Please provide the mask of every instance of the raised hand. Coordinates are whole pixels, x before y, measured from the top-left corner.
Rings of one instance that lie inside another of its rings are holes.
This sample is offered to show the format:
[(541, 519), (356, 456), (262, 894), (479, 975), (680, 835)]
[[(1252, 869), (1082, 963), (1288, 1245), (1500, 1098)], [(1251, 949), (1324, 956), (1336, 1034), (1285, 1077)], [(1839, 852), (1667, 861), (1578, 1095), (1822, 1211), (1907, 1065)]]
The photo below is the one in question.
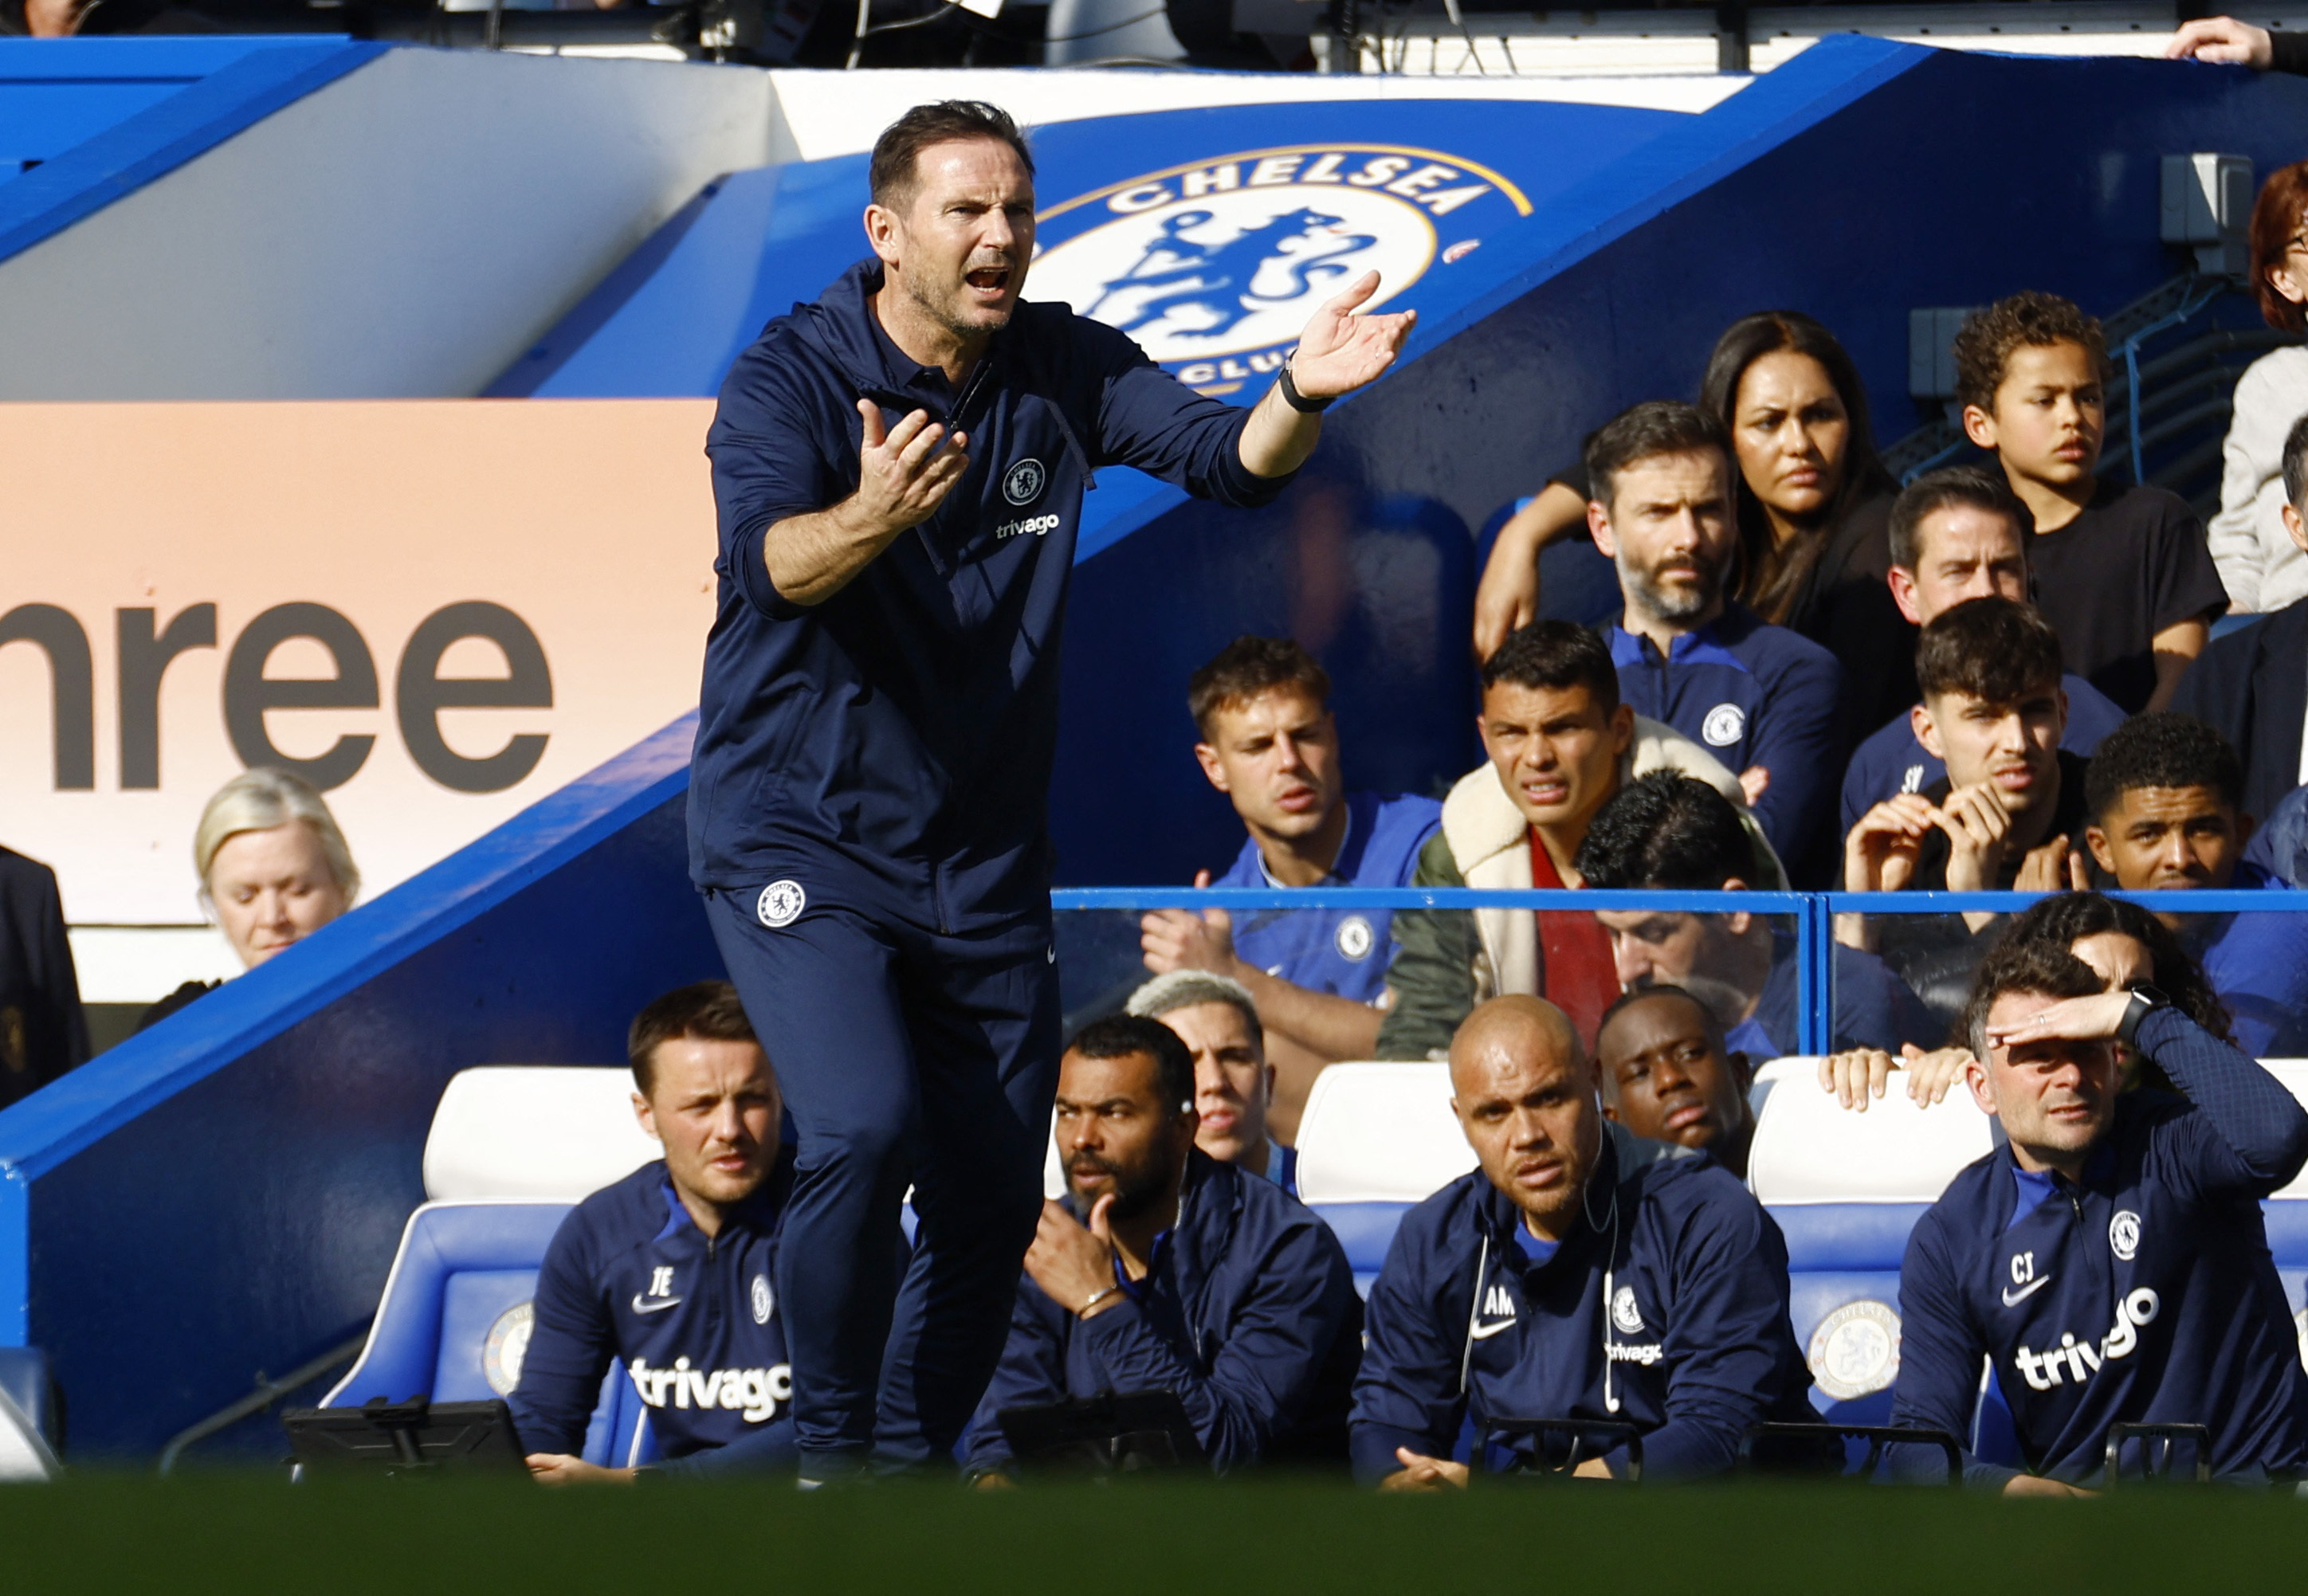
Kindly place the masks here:
[(1912, 879), (1923, 840), (1933, 825), (1940, 811), (1926, 800), (1914, 794), (1903, 794), (1877, 803), (1864, 815), (1846, 837), (1844, 889), (1854, 892), (1902, 890)]
[(1115, 1197), (1110, 1194), (1100, 1197), (1092, 1207), (1089, 1228), (1079, 1223), (1063, 1205), (1046, 1199), (1037, 1232), (1024, 1259), (1024, 1271), (1052, 1300), (1066, 1310), (1092, 1317), (1115, 1304), (1119, 1297), (1110, 1294), (1086, 1309), (1090, 1299), (1115, 1284), (1115, 1248), (1107, 1214)]
[(2000, 871), (2012, 817), (1994, 788), (1985, 783), (1954, 789), (1934, 813), (1933, 823), (1950, 838), (1945, 885), (1951, 891), (1994, 890)]
[(2075, 847), (2066, 837), (2055, 837), (2026, 854), (2013, 885), (2013, 890), (2039, 892), (2081, 891), (2090, 888), (2083, 851)]
[(2015, 1023), (1987, 1027), (1986, 1039), (1991, 1047), (2012, 1047), (2050, 1039), (2092, 1041), (2114, 1039), (2133, 997), (2128, 988), (2118, 988), (2111, 991), (2060, 1000)]
[(968, 468), (967, 435), (958, 432), (946, 438), (943, 428), (917, 408), (885, 432), (880, 406), (868, 398), (857, 401), (862, 423), (859, 485), (850, 502), (857, 517), (874, 532), (902, 532), (932, 516)]
[[(1215, 908), (1198, 912), (1187, 910), (1163, 910), (1148, 913), (1141, 918), (1141, 951), (1145, 966), (1157, 974), (1187, 967), (1230, 975), (1237, 960), (1231, 937), (1231, 915), (1227, 911)], [(1193, 885), (1198, 889), (1208, 888), (1211, 880), (1209, 871), (1198, 871)]]
[(2209, 64), (2239, 64), (2263, 71), (2272, 64), (2272, 39), (2268, 30), (2231, 17), (2194, 19), (2183, 24), (2167, 45), (2164, 55), (2170, 59), (2191, 59)]
[(1300, 393), (1310, 399), (1335, 398), (1351, 392), (1375, 379), (1391, 365), (1416, 322), (1414, 310), (1388, 314), (1356, 313), (1356, 309), (1376, 293), (1381, 279), (1375, 270), (1365, 272), (1339, 295), (1321, 306), (1305, 330), (1288, 365), (1292, 382)]

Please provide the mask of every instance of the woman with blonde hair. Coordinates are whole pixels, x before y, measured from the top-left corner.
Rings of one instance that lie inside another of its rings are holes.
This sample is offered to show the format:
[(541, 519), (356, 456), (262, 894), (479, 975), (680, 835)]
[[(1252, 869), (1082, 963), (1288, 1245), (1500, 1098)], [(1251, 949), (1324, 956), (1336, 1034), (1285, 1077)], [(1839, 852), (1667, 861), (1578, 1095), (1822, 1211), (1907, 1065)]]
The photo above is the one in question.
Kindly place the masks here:
[[(360, 879), (345, 838), (320, 793), (302, 778), (281, 770), (255, 767), (232, 778), (209, 800), (195, 830), (193, 854), (202, 907), (224, 933), (245, 969), (261, 964), (345, 913), (357, 898)], [(140, 1030), (180, 1009), (219, 983), (187, 982), (146, 1011)]]

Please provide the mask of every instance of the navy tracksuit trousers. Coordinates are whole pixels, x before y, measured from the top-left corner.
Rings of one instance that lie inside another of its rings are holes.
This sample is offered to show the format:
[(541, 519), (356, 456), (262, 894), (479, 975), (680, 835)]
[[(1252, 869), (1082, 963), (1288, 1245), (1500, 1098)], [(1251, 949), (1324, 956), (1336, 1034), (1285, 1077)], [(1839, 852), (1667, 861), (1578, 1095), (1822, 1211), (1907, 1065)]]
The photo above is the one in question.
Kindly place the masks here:
[[(798, 1135), (797, 1173), (775, 1269), (794, 1379), (793, 1416), (805, 1479), (853, 1471), (871, 1454), (878, 1467), (921, 1466), (950, 1458), (1003, 1353), (1021, 1262), (1038, 1223), (1042, 1168), (1062, 1041), (1047, 901), (992, 933), (943, 935), (874, 900), (889, 889), (848, 871), (837, 888), (818, 868), (806, 883), (809, 903), (788, 924), (764, 924), (758, 891), (708, 890), (709, 919), (729, 974), (770, 1059)], [(915, 1248), (900, 1282), (891, 1236), (909, 1183), (918, 1220)]]

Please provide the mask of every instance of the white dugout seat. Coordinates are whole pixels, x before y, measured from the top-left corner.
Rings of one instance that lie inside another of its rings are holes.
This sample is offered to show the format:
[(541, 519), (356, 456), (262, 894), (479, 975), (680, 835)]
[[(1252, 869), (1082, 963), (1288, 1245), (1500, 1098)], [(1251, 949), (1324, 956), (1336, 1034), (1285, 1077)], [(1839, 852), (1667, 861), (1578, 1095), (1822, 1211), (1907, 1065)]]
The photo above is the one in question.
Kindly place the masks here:
[(1346, 1251), (1359, 1290), (1367, 1293), (1405, 1212), (1477, 1164), (1450, 1105), (1451, 1095), (1448, 1065), (1437, 1061), (1333, 1063), (1317, 1077), (1300, 1123), (1296, 1147), (1299, 1196), (1334, 1230)]
[[(658, 1143), (640, 1128), (631, 1105), (632, 1077), (624, 1068), (512, 1066), (474, 1068), (452, 1077), (436, 1109), (422, 1162), (428, 1200), (410, 1215), (362, 1356), (321, 1405), (355, 1407), (375, 1396), (395, 1402), (422, 1393), (437, 1401), (487, 1400), (515, 1389), (530, 1334), (537, 1274), (553, 1234), (575, 1202), (661, 1155)], [(619, 1367), (608, 1369), (583, 1446), (587, 1460), (604, 1464), (647, 1462), (654, 1455), (642, 1406)]]

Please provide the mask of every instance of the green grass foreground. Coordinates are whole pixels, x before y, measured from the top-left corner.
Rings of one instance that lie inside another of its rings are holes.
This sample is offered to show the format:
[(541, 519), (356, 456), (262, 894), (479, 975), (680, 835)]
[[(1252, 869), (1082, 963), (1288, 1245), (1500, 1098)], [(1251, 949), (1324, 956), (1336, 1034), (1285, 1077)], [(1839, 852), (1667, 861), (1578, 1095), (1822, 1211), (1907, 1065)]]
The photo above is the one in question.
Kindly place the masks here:
[(1550, 1596), (1556, 1592), (1637, 1596), (1688, 1591), (1906, 1592), (2282, 1591), (2299, 1587), (2308, 1563), (2308, 1501), (2222, 1489), (2135, 1489), (2098, 1503), (2005, 1503), (1946, 1491), (1731, 1485), (1676, 1489), (1497, 1487), (1454, 1499), (1378, 1499), (1329, 1483), (1273, 1480), (1046, 1487), (995, 1497), (917, 1484), (806, 1497), (763, 1483), (543, 1492), (516, 1480), (288, 1484), (255, 1474), (159, 1479), (90, 1472), (55, 1486), (0, 1489), (0, 1589), (14, 1596), (105, 1590), (357, 1592), (612, 1591), (646, 1596), (806, 1592), (1184, 1596), (1211, 1590), (1296, 1596), (1373, 1592), (1395, 1596)]

